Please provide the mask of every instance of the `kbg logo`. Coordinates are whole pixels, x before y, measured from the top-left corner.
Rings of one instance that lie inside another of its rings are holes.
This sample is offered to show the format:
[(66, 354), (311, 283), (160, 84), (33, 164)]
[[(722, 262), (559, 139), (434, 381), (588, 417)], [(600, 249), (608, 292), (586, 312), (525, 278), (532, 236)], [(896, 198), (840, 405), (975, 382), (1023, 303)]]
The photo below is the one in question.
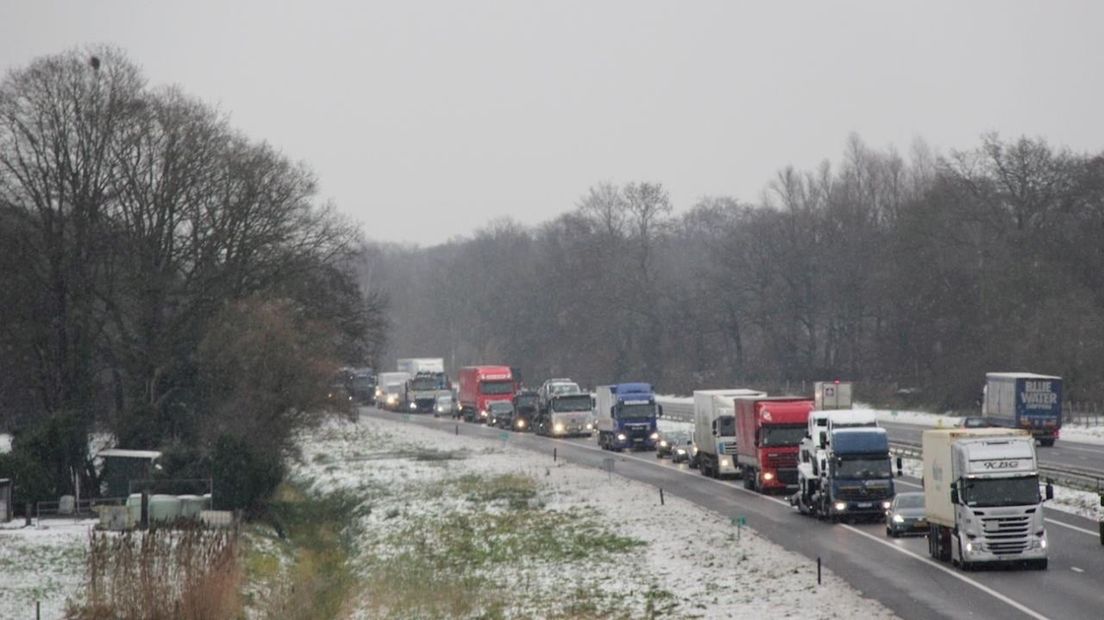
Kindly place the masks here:
[(983, 465), (984, 469), (997, 470), (1016, 469), (1018, 466), (1018, 460), (1004, 460), (1002, 461), (985, 461)]

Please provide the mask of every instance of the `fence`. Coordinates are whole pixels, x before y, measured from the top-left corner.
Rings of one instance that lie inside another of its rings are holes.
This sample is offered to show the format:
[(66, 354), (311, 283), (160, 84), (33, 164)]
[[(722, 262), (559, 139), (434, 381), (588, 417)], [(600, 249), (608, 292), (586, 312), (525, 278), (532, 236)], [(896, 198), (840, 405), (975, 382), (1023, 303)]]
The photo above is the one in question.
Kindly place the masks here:
[(1065, 401), (1063, 405), (1063, 424), (1077, 424), (1089, 426), (1100, 425), (1104, 425), (1104, 407), (1098, 402), (1085, 402)]

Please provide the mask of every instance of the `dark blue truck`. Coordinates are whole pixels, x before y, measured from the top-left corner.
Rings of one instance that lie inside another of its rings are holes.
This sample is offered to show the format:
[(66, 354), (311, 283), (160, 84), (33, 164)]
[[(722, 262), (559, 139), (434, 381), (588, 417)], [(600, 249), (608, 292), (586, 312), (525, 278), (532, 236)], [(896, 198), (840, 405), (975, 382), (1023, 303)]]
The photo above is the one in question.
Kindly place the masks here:
[(982, 414), (992, 425), (1028, 430), (1038, 441), (1041, 446), (1052, 446), (1059, 435), (1062, 422), (1062, 381), (1060, 377), (1029, 373), (995, 372), (986, 374), (986, 384), (983, 390)]

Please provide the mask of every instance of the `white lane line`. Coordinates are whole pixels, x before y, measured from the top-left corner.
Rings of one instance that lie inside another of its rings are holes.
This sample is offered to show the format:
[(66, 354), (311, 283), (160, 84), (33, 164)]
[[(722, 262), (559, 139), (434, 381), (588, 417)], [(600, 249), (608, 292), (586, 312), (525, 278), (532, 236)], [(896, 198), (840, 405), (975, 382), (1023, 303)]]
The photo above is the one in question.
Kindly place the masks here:
[[(1049, 620), (1049, 618), (979, 582), (933, 560), (879, 538), (853, 526), (845, 524), (836, 524), (835, 527), (839, 527), (919, 561), (977, 589), (1037, 620)], [(718, 484), (764, 500), (772, 501), (782, 506), (791, 507), (789, 503), (774, 497), (766, 496), (725, 481), (703, 476), (688, 470), (666, 466), (659, 462), (621, 453), (611, 453), (626, 459), (630, 459)], [(583, 449), (606, 453), (607, 451), (596, 446), (570, 442), (566, 440), (553, 438), (553, 440)]]
[[(1099, 532), (1080, 527), (1058, 520), (1044, 516), (1044, 521), (1051, 524), (1089, 535), (1095, 538), (1099, 536)], [(905, 485), (917, 488), (922, 488), (921, 485), (903, 480), (896, 479), (895, 482), (898, 484)]]
[(1082, 573), (1086, 572), (1084, 570), (1080, 568), (1075, 566), (1071, 566), (1071, 570), (1074, 572), (1078, 573)]

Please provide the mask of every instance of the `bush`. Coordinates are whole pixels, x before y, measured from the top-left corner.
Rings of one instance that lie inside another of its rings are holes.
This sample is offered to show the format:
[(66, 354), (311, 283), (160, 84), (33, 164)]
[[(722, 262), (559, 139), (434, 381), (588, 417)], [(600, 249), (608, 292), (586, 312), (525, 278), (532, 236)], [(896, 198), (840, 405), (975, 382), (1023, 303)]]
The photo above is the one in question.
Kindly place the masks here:
[(264, 501), (282, 480), (285, 472), (279, 454), (260, 451), (244, 438), (223, 434), (217, 439), (211, 457), (211, 466), (214, 489), (213, 494), (214, 507), (223, 510), (233, 510), (240, 509), (253, 516), (260, 514), (264, 508)]

